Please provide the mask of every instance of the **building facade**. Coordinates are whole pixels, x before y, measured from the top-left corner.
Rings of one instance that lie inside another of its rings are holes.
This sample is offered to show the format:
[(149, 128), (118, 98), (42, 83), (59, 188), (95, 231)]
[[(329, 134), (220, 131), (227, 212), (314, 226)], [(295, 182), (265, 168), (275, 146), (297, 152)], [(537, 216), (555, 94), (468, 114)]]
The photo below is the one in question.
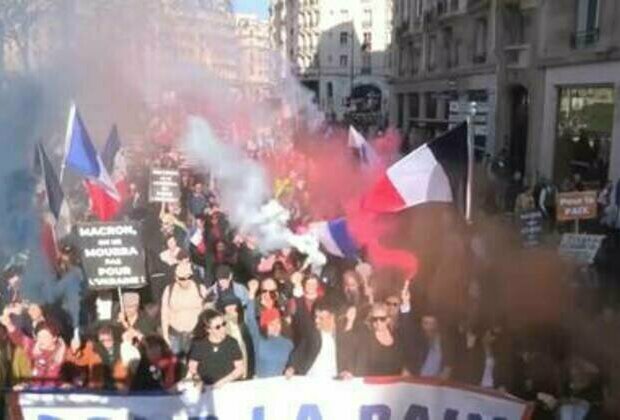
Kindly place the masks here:
[(274, 85), (274, 72), (273, 65), (269, 22), (258, 19), (255, 15), (236, 15), (236, 29), (240, 52), (239, 72), (238, 76), (239, 86), (244, 96), (259, 101), (272, 97)]
[(543, 177), (558, 184), (577, 174), (594, 188), (599, 188), (608, 180), (616, 181), (620, 176), (620, 110), (615, 106), (620, 89), (620, 25), (620, 3), (613, 0), (579, 0), (568, 2), (532, 0), (400, 0), (395, 5), (393, 56), (396, 62), (392, 87), (391, 122), (408, 135), (410, 147), (429, 139), (463, 117), (466, 101), (478, 102), (478, 113), (475, 122), (477, 156), (502, 154), (508, 158), (512, 171), (524, 173), (531, 183)]
[(273, 0), (271, 4), (271, 16), (272, 38), (274, 47), (291, 66), (294, 74), (309, 89), (313, 92), (320, 109), (331, 119), (359, 118), (368, 123), (379, 123), (387, 113), (389, 93), (388, 78), (390, 74), (391, 56), (389, 52), (392, 33), (392, 0), (346, 0), (337, 2), (328, 0)]
[(395, 4), (394, 41), (392, 51), (395, 63), (393, 85), (391, 123), (407, 135), (410, 148), (449, 128), (451, 122), (463, 117), (467, 110), (465, 103), (472, 101), (477, 102), (479, 114), (476, 120), (475, 132), (476, 136), (475, 146), (478, 155), (494, 151), (496, 107), (498, 88), (496, 47), (497, 21), (497, 5), (495, 1), (466, 0), (398, 0)]

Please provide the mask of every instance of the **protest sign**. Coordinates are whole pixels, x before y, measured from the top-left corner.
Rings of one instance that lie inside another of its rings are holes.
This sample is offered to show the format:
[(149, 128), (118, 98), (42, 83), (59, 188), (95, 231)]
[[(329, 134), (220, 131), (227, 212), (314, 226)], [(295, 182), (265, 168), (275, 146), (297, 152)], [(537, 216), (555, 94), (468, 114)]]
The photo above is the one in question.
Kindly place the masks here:
[(597, 217), (597, 191), (584, 191), (580, 192), (558, 193), (556, 199), (556, 219), (561, 222), (566, 221), (593, 219)]
[(150, 173), (149, 192), (149, 202), (175, 203), (179, 201), (181, 196), (180, 185), (180, 174), (178, 170), (170, 169), (153, 168)]
[(559, 249), (559, 254), (574, 262), (581, 264), (592, 264), (601, 246), (602, 242), (605, 237), (604, 235), (571, 234), (564, 234), (562, 237)]
[(523, 247), (534, 247), (540, 245), (543, 228), (543, 216), (541, 212), (537, 210), (530, 211), (526, 211), (519, 214), (520, 231)]
[(369, 420), (373, 419), (390, 420), (482, 419), (523, 420), (529, 419), (530, 407), (523, 401), (500, 392), (418, 379), (383, 378), (375, 383), (361, 379), (346, 381), (297, 377), (288, 380), (280, 377), (232, 383), (218, 389), (208, 388), (203, 394), (193, 388), (178, 394), (159, 394), (155, 396), (145, 396), (77, 394), (19, 394), (19, 403), (25, 418), (31, 418), (28, 413), (45, 411), (48, 416), (63, 418), (67, 410), (79, 407), (97, 409), (105, 407), (126, 410), (133, 420), (156, 419), (186, 419), (235, 420), (239, 419), (258, 420)]
[(83, 265), (90, 287), (94, 289), (127, 288), (133, 288), (145, 285), (145, 258), (139, 224), (134, 222), (111, 222), (109, 223), (85, 223), (77, 225), (77, 230)]

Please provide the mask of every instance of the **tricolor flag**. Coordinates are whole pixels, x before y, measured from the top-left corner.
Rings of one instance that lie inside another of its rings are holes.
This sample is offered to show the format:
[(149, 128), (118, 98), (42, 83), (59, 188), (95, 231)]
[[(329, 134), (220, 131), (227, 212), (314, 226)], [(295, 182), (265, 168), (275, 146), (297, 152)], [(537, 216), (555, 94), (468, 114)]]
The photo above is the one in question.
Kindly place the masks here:
[(343, 258), (354, 259), (358, 257), (359, 247), (350, 234), (345, 217), (328, 221), (315, 223), (310, 226), (310, 230), (314, 233), (325, 250), (330, 254)]
[(113, 125), (103, 150), (101, 157), (104, 164), (113, 181), (122, 200), (124, 200), (129, 194), (129, 189), (127, 179), (127, 166), (124, 149), (123, 150), (118, 131), (117, 126)]
[(388, 168), (381, 178), (362, 199), (362, 209), (378, 213), (392, 213), (424, 203), (435, 202), (454, 202), (458, 209), (465, 212), (468, 177), (468, 157), (467, 124), (463, 123), (428, 143), (418, 148)]
[(120, 196), (101, 158), (97, 152), (75, 105), (70, 110), (66, 139), (66, 151), (63, 168), (68, 167), (78, 174), (86, 178), (85, 184), (91, 200), (92, 210), (99, 219), (104, 221), (109, 220), (117, 213), (120, 200)]
[(55, 230), (61, 237), (70, 233), (70, 214), (68, 204), (58, 178), (48, 157), (42, 144), (37, 143), (35, 153), (35, 171), (37, 175), (41, 176), (44, 183), (47, 204), (49, 209), (55, 220)]
[(363, 166), (371, 167), (378, 164), (380, 161), (379, 157), (375, 151), (372, 147), (363, 136), (361, 133), (359, 133), (352, 125), (349, 127), (348, 142), (348, 147), (355, 149)]

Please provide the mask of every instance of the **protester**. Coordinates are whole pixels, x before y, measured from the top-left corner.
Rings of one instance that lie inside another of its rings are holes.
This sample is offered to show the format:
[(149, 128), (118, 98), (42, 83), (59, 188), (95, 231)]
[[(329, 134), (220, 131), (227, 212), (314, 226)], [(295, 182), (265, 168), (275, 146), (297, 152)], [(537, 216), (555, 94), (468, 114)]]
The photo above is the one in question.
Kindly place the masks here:
[(219, 387), (242, 378), (245, 374), (243, 366), (243, 357), (240, 349), (236, 341), (226, 334), (226, 322), (220, 312), (208, 308), (200, 316), (196, 329), (189, 354), (188, 371), (188, 378), (194, 381), (200, 381), (204, 384)]
[(321, 294), (321, 284), (319, 278), (313, 275), (304, 278), (302, 282), (303, 292), (303, 296), (291, 300), (289, 311), (292, 315), (293, 342), (296, 346), (314, 330), (313, 312), (314, 306)]
[(289, 378), (294, 375), (305, 375), (318, 378), (334, 378), (338, 376), (351, 377), (354, 366), (352, 362), (354, 358), (352, 353), (355, 349), (348, 347), (345, 338), (349, 333), (345, 331), (338, 331), (336, 320), (337, 316), (337, 308), (333, 301), (325, 299), (317, 302), (313, 309), (315, 326), (300, 338), (300, 342), (295, 346), (284, 374)]
[(403, 347), (399, 340), (390, 329), (389, 318), (386, 305), (379, 303), (374, 305), (370, 311), (368, 319), (370, 326), (370, 330), (365, 331), (358, 341), (359, 345), (359, 350), (358, 359), (356, 363), (355, 373), (360, 376), (397, 376), (406, 373)]
[(207, 295), (207, 291), (204, 286), (193, 281), (193, 274), (190, 264), (179, 264), (175, 271), (175, 281), (164, 290), (161, 303), (161, 325), (163, 337), (170, 346), (175, 355), (187, 354), (191, 340), (191, 335), (198, 321), (198, 318), (203, 309)]
[(67, 347), (61, 337), (58, 328), (50, 323), (44, 322), (38, 325), (34, 331), (34, 338), (29, 337), (15, 327), (10, 318), (9, 313), (5, 310), (0, 321), (6, 328), (9, 334), (9, 337), (14, 346), (19, 346), (23, 348), (30, 363), (32, 378), (30, 382), (26, 386), (49, 388), (59, 387), (62, 383), (61, 378), (61, 369), (65, 359)]
[(141, 357), (131, 387), (132, 390), (148, 391), (157, 391), (172, 390), (178, 380), (179, 374), (179, 368), (177, 360), (165, 341), (159, 336), (155, 335), (145, 336), (140, 345), (140, 351)]
[(140, 311), (140, 295), (135, 292), (125, 292), (122, 296), (122, 301), (121, 310), (118, 316), (118, 322), (120, 325), (123, 333), (130, 333), (137, 341), (141, 341), (144, 336), (156, 334), (157, 330), (157, 323), (144, 312)]
[(262, 378), (282, 375), (284, 371), (291, 352), (293, 349), (292, 341), (282, 335), (282, 317), (278, 309), (272, 306), (264, 309), (258, 317), (257, 311), (256, 296), (259, 286), (258, 281), (252, 280), (249, 284), (249, 301), (246, 309), (245, 318), (247, 327), (251, 336), (254, 347), (256, 366), (256, 377)]
[(248, 293), (246, 288), (233, 280), (233, 273), (230, 266), (222, 264), (217, 267), (215, 271), (215, 275), (216, 283), (209, 291), (215, 295), (216, 300), (220, 300), (234, 297), (238, 299), (244, 307), (248, 301)]

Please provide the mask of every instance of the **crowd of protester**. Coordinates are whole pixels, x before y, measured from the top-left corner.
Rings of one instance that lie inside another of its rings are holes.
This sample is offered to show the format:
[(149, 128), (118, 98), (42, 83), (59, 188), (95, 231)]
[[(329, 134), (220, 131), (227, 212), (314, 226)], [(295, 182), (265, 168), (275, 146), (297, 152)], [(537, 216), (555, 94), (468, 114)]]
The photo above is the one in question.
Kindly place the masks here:
[[(89, 290), (80, 265), (78, 248), (69, 240), (60, 244), (53, 302), (38, 304), (22, 299), (20, 266), (10, 267), (3, 275), (0, 327), (0, 385), (6, 389), (47, 388), (130, 391), (173, 391), (186, 382), (221, 387), (231, 382), (263, 377), (305, 375), (310, 377), (347, 379), (362, 376), (411, 376), (458, 382), (508, 392), (536, 404), (535, 419), (554, 419), (569, 402), (587, 414), (587, 419), (602, 419), (609, 407), (609, 381), (600, 365), (587, 358), (558, 356), (558, 349), (546, 344), (555, 340), (538, 340), (512, 333), (499, 319), (446, 319), (426, 308), (413, 280), (387, 292), (377, 287), (373, 269), (367, 262), (331, 259), (320, 277), (303, 269), (304, 257), (289, 249), (261, 256), (252, 238), (238, 234), (219, 207), (216, 183), (206, 175), (182, 169), (182, 194), (178, 205), (146, 203), (146, 167), (131, 178), (130, 195), (119, 217), (142, 221), (149, 286), (139, 290), (125, 290), (112, 306), (112, 316), (101, 316), (96, 310), (103, 296)], [(302, 192), (293, 181), (281, 181), (275, 186), (284, 202), (297, 206), (293, 223), (303, 220)], [(151, 162), (151, 166), (175, 167), (181, 165), (170, 152)], [(608, 328), (618, 327), (618, 317), (612, 310), (603, 321)]]

